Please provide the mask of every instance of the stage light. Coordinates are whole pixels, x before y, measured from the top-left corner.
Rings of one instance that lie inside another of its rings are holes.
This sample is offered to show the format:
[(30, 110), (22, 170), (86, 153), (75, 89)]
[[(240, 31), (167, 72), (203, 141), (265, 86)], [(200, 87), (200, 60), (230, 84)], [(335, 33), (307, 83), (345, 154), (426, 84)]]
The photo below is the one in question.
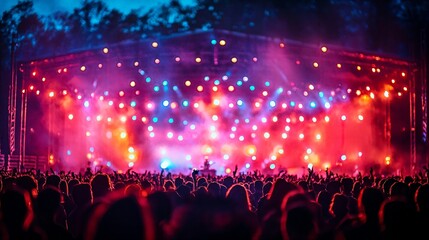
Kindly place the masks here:
[(195, 62), (197, 63), (201, 63), (202, 59), (200, 57), (196, 57), (198, 58), (195, 58)]
[(341, 154), (341, 160), (344, 161), (347, 159), (347, 156), (343, 154), (342, 156)]
[(234, 106), (234, 104), (233, 103), (229, 103), (228, 106), (229, 108), (233, 108)]
[(285, 131), (289, 132), (287, 131), (290, 131), (291, 128), (289, 127), (291, 126), (285, 126), (284, 130), (285, 128)]
[(140, 66), (139, 65), (139, 62), (137, 61), (136, 61), (132, 64), (136, 67)]
[(234, 86), (230, 85), (228, 88), (229, 91), (232, 92), (235, 90)]
[(213, 115), (212, 118), (213, 121), (217, 121), (219, 119), (217, 115)]
[(284, 48), (285, 46), (286, 45), (282, 42), (279, 44), (280, 48)]
[(131, 81), (130, 84), (131, 87), (135, 87), (136, 85), (135, 81)]
[(191, 124), (190, 127), (191, 130), (195, 130), (196, 128), (195, 124)]
[(233, 139), (235, 138), (235, 134), (234, 133), (230, 133), (229, 136), (232, 140)]
[(134, 166), (134, 162), (129, 162), (128, 165), (129, 168), (132, 168)]
[(172, 137), (173, 139), (173, 135), (174, 136), (172, 132), (168, 132), (167, 134), (167, 138), (171, 139)]
[(299, 116), (299, 118), (298, 118), (300, 122), (303, 122), (304, 121), (304, 117), (303, 116)]
[(278, 121), (278, 117), (277, 116), (273, 116), (272, 118), (272, 122), (277, 122)]
[(270, 169), (273, 170), (277, 167), (276, 166), (273, 162), (271, 165), (270, 163)]
[(361, 157), (362, 157), (363, 153), (362, 155), (362, 152), (358, 152), (358, 156)]
[(300, 134), (299, 135), (299, 139), (304, 139), (304, 134), (302, 133)]
[(160, 165), (161, 168), (164, 169), (168, 168), (170, 165), (171, 164), (169, 160), (163, 160)]
[(249, 89), (252, 91), (254, 91), (255, 90), (255, 86), (251, 85), (250, 87), (249, 85)]
[(287, 139), (288, 136), (287, 133), (282, 133), (281, 137), (282, 135), (282, 139)]
[(202, 92), (204, 88), (202, 87), (204, 86), (200, 85), (197, 87), (197, 91), (200, 92)]
[(152, 110), (154, 108), (154, 104), (152, 103), (148, 103), (147, 102), (146, 107), (148, 110)]
[(151, 42), (153, 43), (151, 44), (153, 48), (157, 48), (158, 47), (158, 43), (154, 41), (155, 42)]
[(226, 75), (225, 74), (222, 78), (223, 81), (227, 81), (228, 80), (228, 76)]
[(111, 122), (112, 120), (111, 116), (110, 118), (109, 116), (107, 119), (108, 122)]
[(137, 119), (137, 116), (135, 115), (134, 115), (130, 118), (134, 121), (138, 120)]
[(362, 115), (358, 115), (358, 119), (361, 121), (364, 119)]
[(171, 124), (174, 123), (174, 119), (173, 118), (169, 118), (168, 122)]
[(144, 124), (145, 123), (147, 122), (147, 118), (146, 117), (142, 117), (141, 120)]
[(179, 135), (178, 137), (178, 141), (183, 141), (184, 139), (182, 135)]
[(102, 120), (102, 116), (100, 115), (99, 114), (96, 118), (97, 121), (101, 121)]
[(121, 122), (124, 123), (126, 122), (127, 118), (126, 116), (121, 116), (120, 119)]
[(307, 167), (309, 168), (307, 169), (313, 169), (313, 164), (311, 163), (309, 163)]
[(326, 46), (322, 46), (324, 47), (321, 47), (321, 51), (325, 53), (327, 52), (328, 48)]
[(49, 91), (49, 97), (52, 98), (55, 96), (55, 93), (51, 91), (50, 93)]
[(404, 72), (402, 72), (401, 75), (402, 77), (406, 77), (406, 73)]
[(267, 95), (268, 97), (268, 92), (267, 91), (263, 91), (262, 94), (262, 95), (266, 97)]
[(211, 42), (212, 45), (216, 45), (217, 41), (214, 39), (212, 39)]
[(153, 126), (148, 126), (148, 131), (151, 132), (154, 130)]
[(264, 135), (265, 140), (266, 139), (270, 138), (270, 133), (269, 132), (265, 132)]
[(312, 117), (312, 122), (316, 123), (317, 122), (317, 118), (316, 117)]
[(118, 107), (121, 109), (125, 107), (125, 104), (123, 103), (119, 103)]
[(122, 66), (122, 63), (120, 62), (119, 62), (115, 65), (119, 68), (123, 67)]
[(86, 137), (90, 137), (91, 135), (92, 134), (88, 131), (86, 131), (86, 134), (85, 132)]
[(226, 45), (226, 41), (224, 40), (220, 40), (219, 43), (221, 46), (225, 46)]
[(370, 98), (373, 99), (375, 98), (375, 95), (372, 91), (370, 94)]
[(69, 120), (73, 120), (74, 116), (73, 114), (69, 114), (68, 117)]
[(163, 106), (166, 107), (169, 105), (169, 101), (168, 100), (164, 100), (163, 102)]
[(249, 169), (250, 168), (250, 164), (248, 163), (246, 163), (245, 166), (246, 169)]
[(347, 119), (345, 115), (342, 115), (341, 118), (342, 121), (345, 121)]
[(258, 60), (258, 58), (256, 57), (254, 57), (252, 58), (253, 62), (257, 62)]
[(42, 82), (45, 82), (46, 80), (46, 78), (44, 76), (42, 79)]
[(262, 117), (261, 120), (262, 123), (266, 123), (267, 122), (267, 118), (266, 117)]
[(326, 103), (324, 105), (326, 109), (329, 109), (331, 106), (332, 105), (328, 102), (324, 102)]
[(336, 66), (338, 67), (336, 68), (340, 68), (338, 69), (342, 68), (342, 66), (339, 62)]
[(362, 70), (361, 66), (357, 66), (356, 68), (359, 72), (360, 71)]
[(159, 117), (153, 117), (152, 120), (152, 122), (157, 123), (159, 119), (157, 118)]
[(292, 107), (295, 107), (296, 103), (293, 101), (291, 101), (289, 105)]
[(161, 63), (160, 62), (160, 58), (159, 60), (158, 58), (153, 61), (157, 64)]
[(128, 155), (128, 159), (131, 160), (135, 160), (135, 154), (133, 153), (131, 153)]
[(303, 108), (303, 104), (301, 103), (299, 103), (298, 106), (299, 109), (302, 109)]
[(276, 105), (276, 102), (274, 100), (270, 101), (270, 104), (269, 104), (273, 109)]
[(189, 106), (189, 102), (187, 100), (183, 100), (185, 101), (182, 101), (182, 105), (185, 107), (188, 107)]
[(177, 103), (176, 102), (172, 102), (170, 105), (171, 109), (176, 109), (177, 107)]
[(403, 87), (404, 92), (405, 91), (408, 91), (408, 88), (407, 87)]
[(307, 148), (306, 152), (307, 154), (311, 154), (312, 153), (312, 149), (311, 148)]
[(193, 106), (194, 108), (198, 108), (199, 107), (199, 103), (194, 103)]
[(104, 48), (103, 49), (103, 53), (107, 54), (109, 51), (110, 50), (106, 47)]
[(385, 159), (385, 163), (386, 165), (390, 165), (391, 161), (391, 157), (390, 156), (386, 156)]
[(314, 68), (318, 68), (319, 66), (320, 65), (316, 62), (313, 62), (313, 66)]
[(150, 132), (149, 137), (153, 138), (154, 136), (155, 138), (155, 133), (154, 132)]
[(308, 92), (306, 91), (304, 91), (303, 94), (305, 97), (308, 96)]
[(269, 158), (273, 161), (277, 160), (277, 156), (273, 155)]

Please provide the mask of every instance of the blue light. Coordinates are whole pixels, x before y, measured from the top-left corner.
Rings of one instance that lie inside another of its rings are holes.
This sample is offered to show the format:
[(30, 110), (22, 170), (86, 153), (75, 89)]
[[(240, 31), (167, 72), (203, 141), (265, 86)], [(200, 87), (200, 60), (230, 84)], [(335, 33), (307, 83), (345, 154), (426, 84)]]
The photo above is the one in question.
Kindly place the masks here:
[(185, 125), (188, 125), (188, 121), (187, 120), (183, 120), (182, 124), (183, 122), (183, 125), (187, 126)]
[(205, 76), (204, 79), (205, 81), (209, 81), (210, 77), (209, 79), (209, 76)]
[(319, 92), (319, 97), (322, 98), (324, 97), (324, 93), (323, 92)]
[(316, 103), (315, 102), (311, 102), (310, 105), (311, 108), (315, 108), (316, 107)]
[(111, 167), (111, 165), (112, 165), (110, 161), (109, 161), (106, 163), (107, 167)]
[(150, 77), (146, 77), (146, 81), (147, 83), (151, 82), (151, 78)]
[(234, 122), (237, 124), (239, 124), (240, 120), (239, 122), (239, 119), (235, 119)]
[(167, 86), (168, 85), (168, 81), (166, 80), (164, 80), (162, 84), (164, 85), (162, 86)]
[(142, 75), (146, 74), (145, 73), (145, 71), (141, 69), (139, 69), (138, 72)]
[(178, 90), (178, 88), (175, 84), (175, 86), (173, 86), (173, 90), (176, 91)]
[(270, 86), (270, 82), (266, 81), (265, 84), (266, 87), (269, 87)]
[(216, 45), (217, 41), (214, 39), (212, 39), (211, 42), (212, 45)]
[(214, 83), (214, 85), (219, 85), (220, 83), (220, 81), (219, 80), (215, 80)]
[(293, 107), (297, 104), (293, 101), (291, 101), (290, 104), (291, 107)]
[(183, 106), (185, 107), (189, 106), (189, 102), (186, 100), (185, 99), (182, 103)]
[(173, 118), (169, 118), (168, 122), (171, 124), (174, 123), (174, 119)]
[(249, 118), (246, 118), (245, 121), (245, 123), (249, 123), (250, 122)]
[(158, 122), (158, 118), (157, 117), (153, 117), (152, 120), (155, 124), (156, 123)]
[(327, 99), (329, 99), (329, 101), (333, 101), (333, 97), (331, 96)]
[(167, 160), (163, 160), (160, 165), (161, 168), (164, 169), (168, 168), (170, 165), (170, 161), (166, 159)]
[(109, 92), (108, 91), (104, 91), (104, 95), (107, 96), (108, 96)]
[(133, 121), (136, 121), (137, 120), (137, 116), (135, 115), (133, 115), (132, 118)]
[(89, 101), (85, 101), (84, 104), (85, 107), (89, 107)]
[(71, 156), (69, 155), (71, 155), (71, 150), (67, 150), (67, 155)]
[(131, 107), (135, 107), (136, 105), (136, 101), (131, 101), (130, 105)]
[(159, 86), (154, 86), (154, 91), (157, 92), (160, 90)]
[(255, 89), (255, 86), (252, 85), (248, 88), (252, 91), (256, 90)]
[(248, 168), (246, 169), (250, 168), (250, 164), (248, 163), (246, 163), (245, 166), (245, 168)]
[(89, 150), (90, 152), (94, 152), (95, 148), (94, 150), (94, 147), (90, 147)]
[(276, 105), (276, 103), (273, 99), (271, 102), (270, 100), (270, 105), (271, 107), (275, 107)]
[(283, 88), (282, 89), (281, 87), (277, 89), (277, 93), (279, 94), (283, 92), (284, 91)]
[(169, 101), (168, 100), (164, 100), (163, 102), (163, 106), (166, 107), (169, 105)]
[(240, 80), (238, 80), (236, 84), (238, 85), (236, 86), (242, 86), (243, 82)]
[(242, 100), (238, 100), (237, 103), (238, 107), (239, 106), (243, 105), (243, 101)]

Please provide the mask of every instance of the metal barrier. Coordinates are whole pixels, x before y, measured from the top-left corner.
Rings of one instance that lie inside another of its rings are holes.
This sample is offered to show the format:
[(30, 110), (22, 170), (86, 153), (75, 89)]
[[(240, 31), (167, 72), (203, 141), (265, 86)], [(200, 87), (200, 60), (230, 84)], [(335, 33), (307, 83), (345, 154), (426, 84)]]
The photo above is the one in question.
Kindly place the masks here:
[[(23, 163), (24, 170), (26, 169), (30, 169), (34, 168), (35, 169), (39, 169), (42, 171), (46, 171), (48, 168), (48, 164), (47, 157), (45, 156), (25, 156)], [(10, 155), (9, 158), (9, 169), (14, 169), (12, 168), (20, 169), (19, 166), (20, 155)], [(4, 169), (4, 159), (5, 159), (4, 155), (0, 155), (0, 167)]]

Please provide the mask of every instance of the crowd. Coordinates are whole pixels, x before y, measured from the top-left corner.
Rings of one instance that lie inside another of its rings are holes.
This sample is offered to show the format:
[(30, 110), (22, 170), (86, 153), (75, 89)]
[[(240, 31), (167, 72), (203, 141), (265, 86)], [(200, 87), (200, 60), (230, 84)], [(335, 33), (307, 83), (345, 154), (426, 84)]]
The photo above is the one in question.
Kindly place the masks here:
[(0, 190), (0, 238), (9, 240), (22, 239), (60, 240), (157, 239), (163, 240), (230, 239), (268, 240), (283, 239), (297, 240), (314, 239), (428, 239), (426, 228), (429, 223), (429, 187), (426, 173), (413, 176), (381, 176), (370, 172), (353, 176), (333, 174), (328, 169), (321, 174), (315, 174), (311, 168), (305, 176), (300, 177), (281, 172), (275, 175), (264, 175), (256, 171), (252, 173), (238, 173), (236, 169), (231, 175), (219, 176), (203, 176), (196, 171), (188, 175), (173, 174), (165, 171), (137, 173), (131, 169), (124, 173), (87, 172), (76, 174), (72, 172), (43, 172), (31, 170), (25, 172), (1, 171)]

